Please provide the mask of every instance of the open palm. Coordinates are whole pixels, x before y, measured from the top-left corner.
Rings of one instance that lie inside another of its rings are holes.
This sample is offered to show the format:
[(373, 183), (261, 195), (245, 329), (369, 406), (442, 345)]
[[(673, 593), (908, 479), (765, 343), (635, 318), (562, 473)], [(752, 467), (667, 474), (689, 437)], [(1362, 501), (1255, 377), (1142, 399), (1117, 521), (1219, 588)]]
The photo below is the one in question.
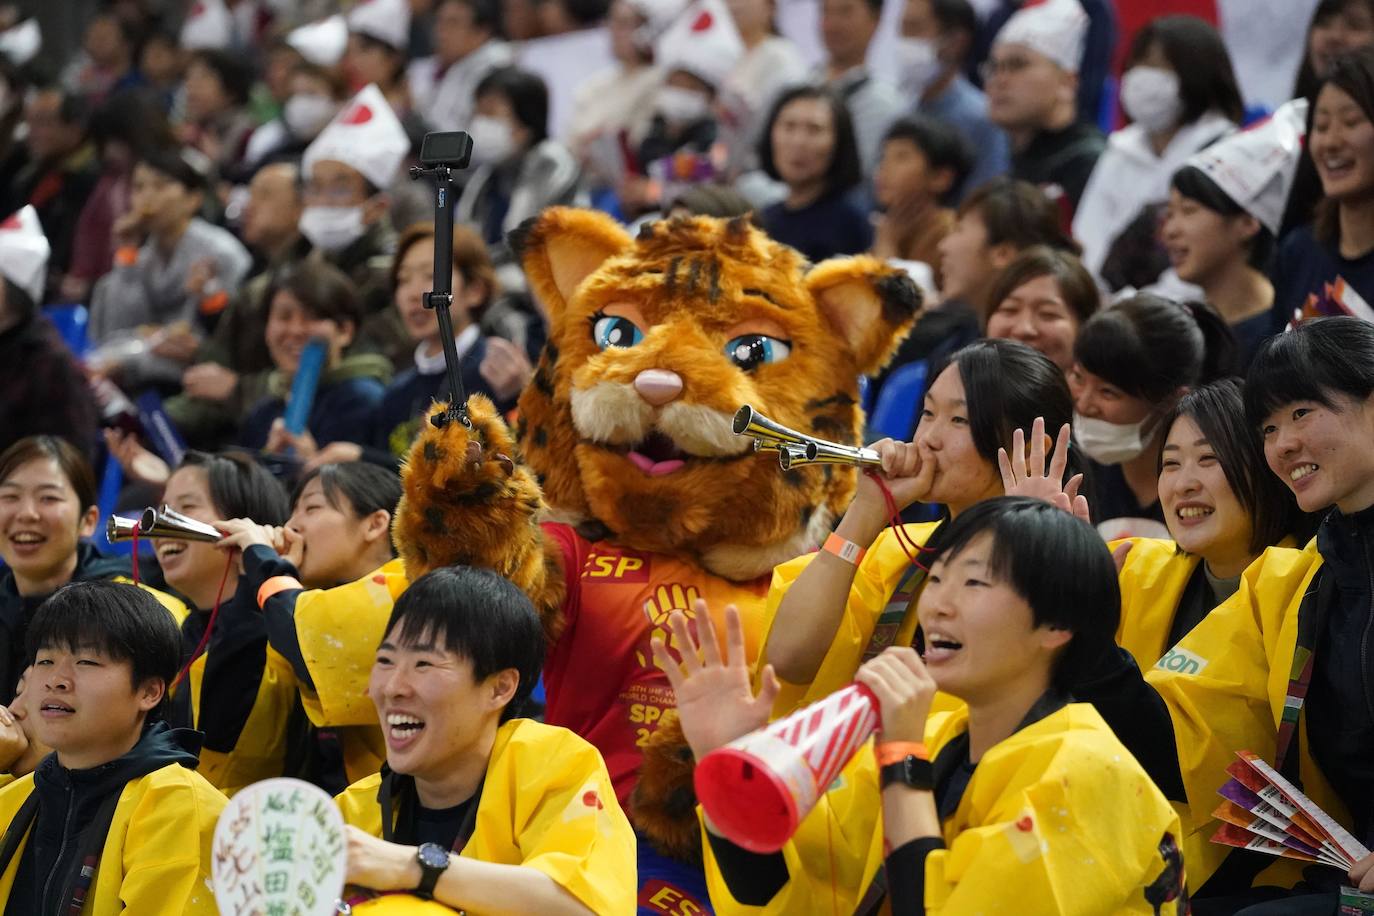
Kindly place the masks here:
[(726, 640), (723, 654), (706, 602), (698, 598), (694, 607), (700, 641), (692, 637), (686, 616), (676, 611), (670, 617), (669, 624), (682, 651), (681, 665), (671, 654), (661, 639), (655, 636), (652, 646), (655, 659), (666, 673), (675, 692), (677, 712), (685, 736), (697, 759), (713, 750), (766, 724), (772, 705), (780, 686), (770, 666), (764, 668), (760, 691), (755, 696), (745, 655), (743, 631), (738, 610), (733, 604), (725, 608)]

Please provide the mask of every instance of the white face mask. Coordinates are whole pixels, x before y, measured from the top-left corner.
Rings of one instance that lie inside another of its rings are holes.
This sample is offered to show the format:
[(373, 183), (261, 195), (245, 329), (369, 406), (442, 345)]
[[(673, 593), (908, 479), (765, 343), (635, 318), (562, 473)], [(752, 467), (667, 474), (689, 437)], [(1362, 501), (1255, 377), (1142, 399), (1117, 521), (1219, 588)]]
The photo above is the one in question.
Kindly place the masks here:
[(496, 164), (506, 161), (515, 151), (515, 145), (512, 129), (509, 123), (503, 120), (483, 115), (475, 115), (466, 129), (473, 141), (472, 162), (477, 165), (488, 164)]
[(299, 223), (299, 229), (312, 245), (328, 253), (335, 253), (343, 250), (363, 236), (365, 229), (362, 205), (352, 206), (308, 206), (303, 210)]
[(668, 85), (660, 88), (656, 96), (655, 111), (671, 123), (688, 124), (706, 117), (710, 109), (710, 100), (705, 94), (676, 86)]
[(1147, 417), (1134, 424), (1115, 424), (1104, 420), (1086, 417), (1074, 412), (1072, 426), (1074, 439), (1088, 456), (1101, 465), (1118, 465), (1138, 457), (1143, 453), (1153, 435), (1152, 417)]
[(334, 100), (326, 96), (311, 94), (296, 94), (288, 98), (283, 109), (283, 120), (294, 137), (301, 140), (313, 140), (337, 113), (339, 106)]
[(1181, 116), (1183, 105), (1180, 95), (1180, 81), (1177, 74), (1167, 69), (1147, 66), (1136, 66), (1127, 71), (1122, 79), (1120, 91), (1121, 105), (1128, 116), (1150, 133), (1160, 133), (1177, 125)]
[(898, 85), (905, 93), (916, 96), (922, 95), (941, 74), (942, 67), (936, 44), (932, 39), (898, 37), (893, 47)]

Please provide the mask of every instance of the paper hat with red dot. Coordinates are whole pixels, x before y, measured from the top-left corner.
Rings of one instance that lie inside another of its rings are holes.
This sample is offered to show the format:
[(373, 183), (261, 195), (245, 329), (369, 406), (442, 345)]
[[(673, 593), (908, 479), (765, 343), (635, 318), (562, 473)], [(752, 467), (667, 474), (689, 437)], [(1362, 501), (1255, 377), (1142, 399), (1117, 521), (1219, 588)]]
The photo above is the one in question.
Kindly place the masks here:
[(1185, 164), (1199, 169), (1238, 205), (1242, 207), (1273, 233), (1278, 233), (1293, 184), (1304, 141), (1308, 103), (1305, 99), (1296, 99), (1282, 105), (1267, 119), (1220, 140), (1191, 157)]
[(716, 88), (720, 86), (743, 56), (745, 49), (731, 16), (721, 0), (697, 0), (687, 7), (658, 38), (655, 45), (655, 63), (666, 72), (682, 69)]
[(348, 13), (347, 24), (350, 31), (371, 37), (399, 51), (408, 50), (410, 39), (411, 12), (409, 0), (360, 0)]
[(28, 294), (35, 304), (42, 304), (50, 248), (35, 209), (31, 205), (27, 205), (0, 223), (0, 274)]
[(180, 45), (189, 50), (226, 48), (230, 43), (233, 27), (231, 16), (223, 0), (196, 0), (192, 4), (180, 34)]
[(395, 180), (403, 160), (410, 151), (411, 143), (400, 122), (381, 91), (375, 84), (370, 84), (351, 99), (305, 151), (302, 162), (303, 173), (307, 178), (312, 174), (315, 163), (326, 160), (340, 162), (357, 170), (376, 188), (385, 189)]
[(34, 58), (42, 46), (42, 37), (40, 28), (36, 20), (28, 19), (0, 33), (0, 52), (16, 66), (23, 66)]
[(994, 46), (1009, 44), (1020, 45), (1045, 56), (1061, 68), (1074, 74), (1079, 71), (1089, 23), (1088, 17), (1079, 0), (1027, 0), (1015, 14), (1011, 16), (996, 36)]
[(329, 68), (338, 64), (346, 50), (348, 38), (348, 27), (343, 15), (334, 15), (322, 20), (298, 27), (286, 35), (286, 43), (298, 52), (309, 62), (320, 67)]

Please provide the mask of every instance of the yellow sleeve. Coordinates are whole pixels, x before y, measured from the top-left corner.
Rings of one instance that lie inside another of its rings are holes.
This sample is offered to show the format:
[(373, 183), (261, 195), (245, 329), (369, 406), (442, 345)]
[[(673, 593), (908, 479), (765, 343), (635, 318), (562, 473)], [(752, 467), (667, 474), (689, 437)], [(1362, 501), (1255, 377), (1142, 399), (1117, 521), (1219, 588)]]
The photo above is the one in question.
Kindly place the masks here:
[(381, 641), (396, 598), (408, 584), (400, 570), (400, 561), (393, 561), (367, 577), (332, 589), (303, 591), (296, 599), (295, 620), (301, 653), (314, 685), (314, 691), (301, 689), (302, 703), (309, 717), (317, 727), (377, 725), (376, 712), (366, 690), (377, 647)]
[[(297, 693), (297, 682), (289, 662), (268, 647), (254, 705), (233, 749), (227, 753), (202, 749), (199, 772), (217, 788), (231, 797), (239, 790), (257, 781), (282, 775), (290, 737), (286, 728)], [(192, 678), (204, 670), (206, 656), (202, 656), (193, 667)], [(199, 722), (199, 691), (193, 680), (195, 706)]]
[[(1013, 899), (1016, 912), (1028, 916), (1094, 916), (1101, 913), (1176, 914), (1176, 900), (1165, 899), (1181, 887), (1183, 878), (1176, 855), (1166, 862), (1162, 849), (1177, 851), (1178, 818), (1140, 768), (1066, 746), (1048, 764), (1026, 772), (1028, 760), (1020, 760), (1004, 774), (985, 771), (997, 762), (985, 757), (975, 777), (980, 788), (1003, 779), (1010, 784), (981, 823), (961, 829), (946, 848), (929, 853), (925, 867), (925, 912), (930, 916), (1004, 911)], [(1146, 886), (1158, 883), (1159, 910), (1147, 900)]]
[(515, 840), (523, 860), (518, 864), (543, 872), (596, 914), (630, 914), (635, 911), (637, 884), (635, 832), (619, 804), (602, 757), (595, 747), (569, 732), (549, 742), (546, 771), (514, 775), (518, 817)]
[(870, 744), (864, 744), (781, 851), (787, 864), (788, 881), (765, 907), (746, 906), (733, 898), (719, 868), (703, 826), (703, 845), (707, 884), (712, 904), (718, 915), (749, 914), (772, 916), (799, 913), (849, 914), (855, 910), (882, 863), (882, 821), (876, 769)]
[[(851, 682), (879, 619), (910, 563), (892, 530), (885, 529), (864, 557), (856, 573), (837, 632), (817, 674), (809, 685), (796, 685), (785, 682), (773, 708), (773, 717), (778, 718), (829, 695)], [(769, 630), (777, 623), (778, 606), (793, 584), (815, 557), (814, 552), (775, 567), (765, 612)], [(918, 544), (924, 543), (934, 525), (908, 525), (905, 529)], [(914, 629), (914, 614), (911, 621), (904, 620), (897, 637), (909, 639)], [(759, 671), (768, 662), (762, 651), (758, 663)], [(763, 643), (766, 651), (767, 633)]]
[(1225, 770), (1240, 749), (1250, 750), (1273, 762), (1277, 735), (1273, 690), (1277, 690), (1280, 705), (1289, 676), (1296, 639), (1297, 613), (1302, 595), (1316, 568), (1306, 553), (1271, 547), (1244, 572), (1238, 592), (1216, 608), (1146, 673), (1146, 679), (1164, 699), (1169, 709), (1188, 805), (1181, 811), (1190, 884), (1196, 888), (1213, 873), (1229, 849), (1209, 842), (1216, 825), (1211, 816), (1218, 803), (1217, 790), (1229, 777)]
[(156, 782), (141, 796), (131, 814), (124, 837), (123, 876), (118, 899), (127, 912), (141, 916), (180, 916), (184, 914), (217, 916), (218, 912), (210, 882), (213, 834), (218, 817), (228, 800), (190, 772)]

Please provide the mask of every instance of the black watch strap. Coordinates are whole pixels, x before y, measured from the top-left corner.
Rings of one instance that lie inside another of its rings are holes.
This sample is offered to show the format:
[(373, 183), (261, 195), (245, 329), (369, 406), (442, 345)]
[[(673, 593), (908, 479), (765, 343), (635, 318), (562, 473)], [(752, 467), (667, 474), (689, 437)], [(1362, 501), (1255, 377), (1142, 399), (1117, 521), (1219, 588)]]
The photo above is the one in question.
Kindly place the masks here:
[(450, 862), (449, 852), (435, 843), (424, 843), (417, 850), (416, 859), (421, 869), (422, 877), (414, 892), (418, 896), (428, 899), (432, 898), (433, 892), (439, 878), (448, 867)]
[(913, 789), (932, 790), (934, 782), (933, 764), (912, 754), (907, 756), (898, 761), (881, 767), (879, 772), (881, 789), (893, 784), (901, 784)]

